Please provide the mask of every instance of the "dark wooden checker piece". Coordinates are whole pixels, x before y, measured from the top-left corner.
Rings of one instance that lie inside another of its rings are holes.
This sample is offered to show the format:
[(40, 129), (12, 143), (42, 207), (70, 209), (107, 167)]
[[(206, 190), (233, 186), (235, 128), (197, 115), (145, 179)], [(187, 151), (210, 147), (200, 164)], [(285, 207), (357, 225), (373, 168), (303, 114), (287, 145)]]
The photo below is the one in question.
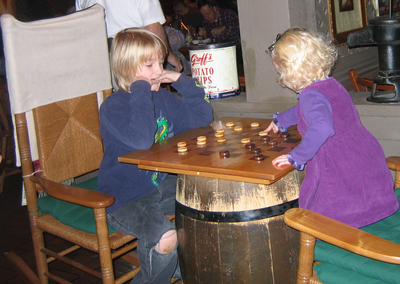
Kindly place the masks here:
[(251, 152), (254, 154), (258, 154), (262, 152), (261, 149), (262, 148), (256, 147), (252, 149), (251, 148)]
[(230, 156), (230, 151), (227, 150), (223, 150), (219, 152), (220, 159), (221, 158), (229, 158)]
[(261, 154), (256, 154), (258, 155), (254, 155), (253, 159), (257, 161), (263, 161), (265, 158), (265, 156)]
[(250, 142), (245, 144), (245, 148), (250, 150), (254, 148), (255, 148), (256, 145), (254, 144), (256, 143)]
[(286, 132), (284, 132), (280, 134), (280, 137), (285, 138), (286, 138), (290, 137), (290, 133)]
[(270, 136), (261, 136), (260, 139), (261, 141), (266, 142), (270, 141), (271, 137), (270, 139)]

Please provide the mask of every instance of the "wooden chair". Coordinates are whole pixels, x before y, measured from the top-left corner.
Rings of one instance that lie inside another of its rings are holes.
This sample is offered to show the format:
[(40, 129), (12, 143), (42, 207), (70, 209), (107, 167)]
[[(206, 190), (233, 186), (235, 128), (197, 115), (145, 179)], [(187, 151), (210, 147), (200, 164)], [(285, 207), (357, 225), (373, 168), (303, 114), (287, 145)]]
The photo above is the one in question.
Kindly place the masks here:
[(4, 81), (3, 76), (0, 76), (0, 141), (0, 153), (3, 157), (3, 162), (0, 166), (0, 193), (4, 192), (3, 191), (3, 187), (5, 178), (12, 175), (21, 173), (20, 167), (16, 167), (15, 150), (15, 144), (13, 131), (11, 121), (11, 114), (9, 104), (9, 98), (7, 85)]
[(0, 164), (0, 193), (4, 192), (3, 191), (3, 187), (6, 174), (6, 168), (8, 160), (7, 159), (8, 142), (13, 135), (13, 132), (11, 128), (10, 130), (10, 125), (4, 108), (2, 103), (0, 100), (0, 120), (1, 118), (0, 125), (0, 154), (3, 158), (2, 157), (2, 161)]
[(245, 77), (243, 76), (239, 76), (239, 84), (240, 90), (241, 92), (245, 92), (246, 90)]
[(40, 280), (38, 277), (28, 265), (17, 255), (13, 252), (6, 252), (5, 254), (7, 258), (10, 262), (14, 268), (21, 276), (24, 281), (24, 283), (31, 284), (41, 284)]
[[(367, 232), (344, 224), (306, 209), (301, 209), (297, 208), (288, 210), (284, 215), (284, 220), (286, 224), (300, 231), (300, 247), (297, 283), (310, 283), (312, 284), (321, 283), (315, 270), (314, 265), (319, 264), (314, 261), (316, 239), (318, 239), (353, 253), (373, 259), (384, 262), (400, 265), (400, 244), (389, 241)], [(391, 169), (396, 171), (396, 177), (395, 186), (397, 189), (400, 185), (400, 157), (388, 157), (387, 162)], [(341, 283), (352, 283), (351, 281)]]
[[(373, 86), (373, 80), (363, 78), (359, 78), (358, 74), (356, 70), (352, 69), (353, 70), (348, 71), (348, 74), (354, 90), (356, 92), (370, 92)], [(395, 90), (395, 87), (392, 85), (377, 85), (377, 89), (382, 91), (386, 91)]]
[[(88, 9), (62, 17), (26, 23), (20, 22), (10, 15), (2, 15), (1, 21), (7, 70), (7, 77), (12, 111), (14, 115), (25, 189), (38, 275), (41, 283), (48, 283), (49, 278), (61, 283), (68, 283), (48, 271), (48, 263), (58, 259), (96, 277), (102, 279), (103, 283), (123, 283), (134, 277), (140, 267), (117, 279), (114, 278), (113, 259), (118, 257), (136, 248), (136, 238), (117, 231), (106, 223), (106, 208), (114, 203), (114, 196), (91, 190), (97, 183), (96, 178), (74, 186), (62, 184), (63, 181), (90, 173), (98, 169), (103, 156), (103, 148), (99, 130), (98, 108), (101, 100), (111, 93), (111, 81), (108, 50), (103, 7), (96, 5)], [(72, 260), (66, 256), (81, 247), (99, 253), (101, 272), (96, 271)], [(58, 253), (46, 248), (43, 236), (44, 231), (75, 244), (70, 248)], [(41, 173), (34, 173), (32, 164), (35, 159), (39, 158)], [(38, 198), (37, 190), (44, 190), (46, 197)], [(21, 271), (25, 271), (22, 261), (15, 260)], [(75, 213), (79, 214), (82, 222), (78, 225)]]

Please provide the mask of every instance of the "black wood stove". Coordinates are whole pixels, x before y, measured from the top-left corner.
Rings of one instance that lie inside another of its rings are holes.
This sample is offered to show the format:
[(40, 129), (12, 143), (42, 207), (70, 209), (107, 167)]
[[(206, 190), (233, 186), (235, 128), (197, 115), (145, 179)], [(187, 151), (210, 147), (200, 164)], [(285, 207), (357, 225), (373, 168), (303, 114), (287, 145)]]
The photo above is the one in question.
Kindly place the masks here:
[[(367, 98), (368, 101), (378, 103), (387, 103), (400, 102), (400, 18), (395, 18), (391, 17), (380, 17), (374, 18), (368, 21), (369, 25), (365, 28), (359, 31), (349, 34), (347, 41), (349, 47), (373, 45), (378, 45), (379, 63), (379, 71), (378, 76), (373, 80), (374, 85), (371, 91), (371, 95)], [(378, 91), (376, 87), (378, 85), (393, 85), (396, 89), (392, 91)]]

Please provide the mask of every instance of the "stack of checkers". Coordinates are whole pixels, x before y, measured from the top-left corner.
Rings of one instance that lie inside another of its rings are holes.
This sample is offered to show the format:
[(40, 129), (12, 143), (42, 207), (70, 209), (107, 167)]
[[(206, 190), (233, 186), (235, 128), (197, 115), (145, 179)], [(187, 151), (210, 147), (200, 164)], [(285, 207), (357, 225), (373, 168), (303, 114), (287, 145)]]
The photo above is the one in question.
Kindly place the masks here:
[(177, 144), (178, 148), (178, 152), (181, 153), (187, 152), (187, 146), (186, 148), (187, 143), (185, 142), (180, 142)]
[(197, 138), (197, 145), (202, 146), (206, 145), (207, 141), (205, 140), (207, 140), (206, 136), (200, 136), (198, 137)]
[[(187, 143), (185, 142), (179, 142), (178, 144), (177, 142), (178, 152), (179, 153), (186, 153), (188, 150), (186, 146), (187, 146)], [(202, 146), (206, 145), (207, 141), (206, 142), (207, 138), (206, 136), (201, 136), (197, 137), (197, 144), (198, 146)]]
[(217, 129), (215, 135), (215, 136), (217, 139), (217, 143), (224, 143), (226, 142), (226, 138), (224, 137), (225, 131), (224, 129)]

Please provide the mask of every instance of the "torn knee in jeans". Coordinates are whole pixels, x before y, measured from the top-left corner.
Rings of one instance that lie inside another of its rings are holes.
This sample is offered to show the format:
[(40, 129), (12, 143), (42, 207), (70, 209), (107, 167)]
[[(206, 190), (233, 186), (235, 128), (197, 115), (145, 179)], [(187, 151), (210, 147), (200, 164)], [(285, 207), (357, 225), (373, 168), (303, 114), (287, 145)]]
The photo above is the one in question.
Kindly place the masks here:
[(176, 248), (177, 244), (177, 235), (175, 230), (170, 230), (163, 234), (159, 242), (159, 243), (156, 244), (155, 249), (158, 253), (165, 254), (171, 253)]

